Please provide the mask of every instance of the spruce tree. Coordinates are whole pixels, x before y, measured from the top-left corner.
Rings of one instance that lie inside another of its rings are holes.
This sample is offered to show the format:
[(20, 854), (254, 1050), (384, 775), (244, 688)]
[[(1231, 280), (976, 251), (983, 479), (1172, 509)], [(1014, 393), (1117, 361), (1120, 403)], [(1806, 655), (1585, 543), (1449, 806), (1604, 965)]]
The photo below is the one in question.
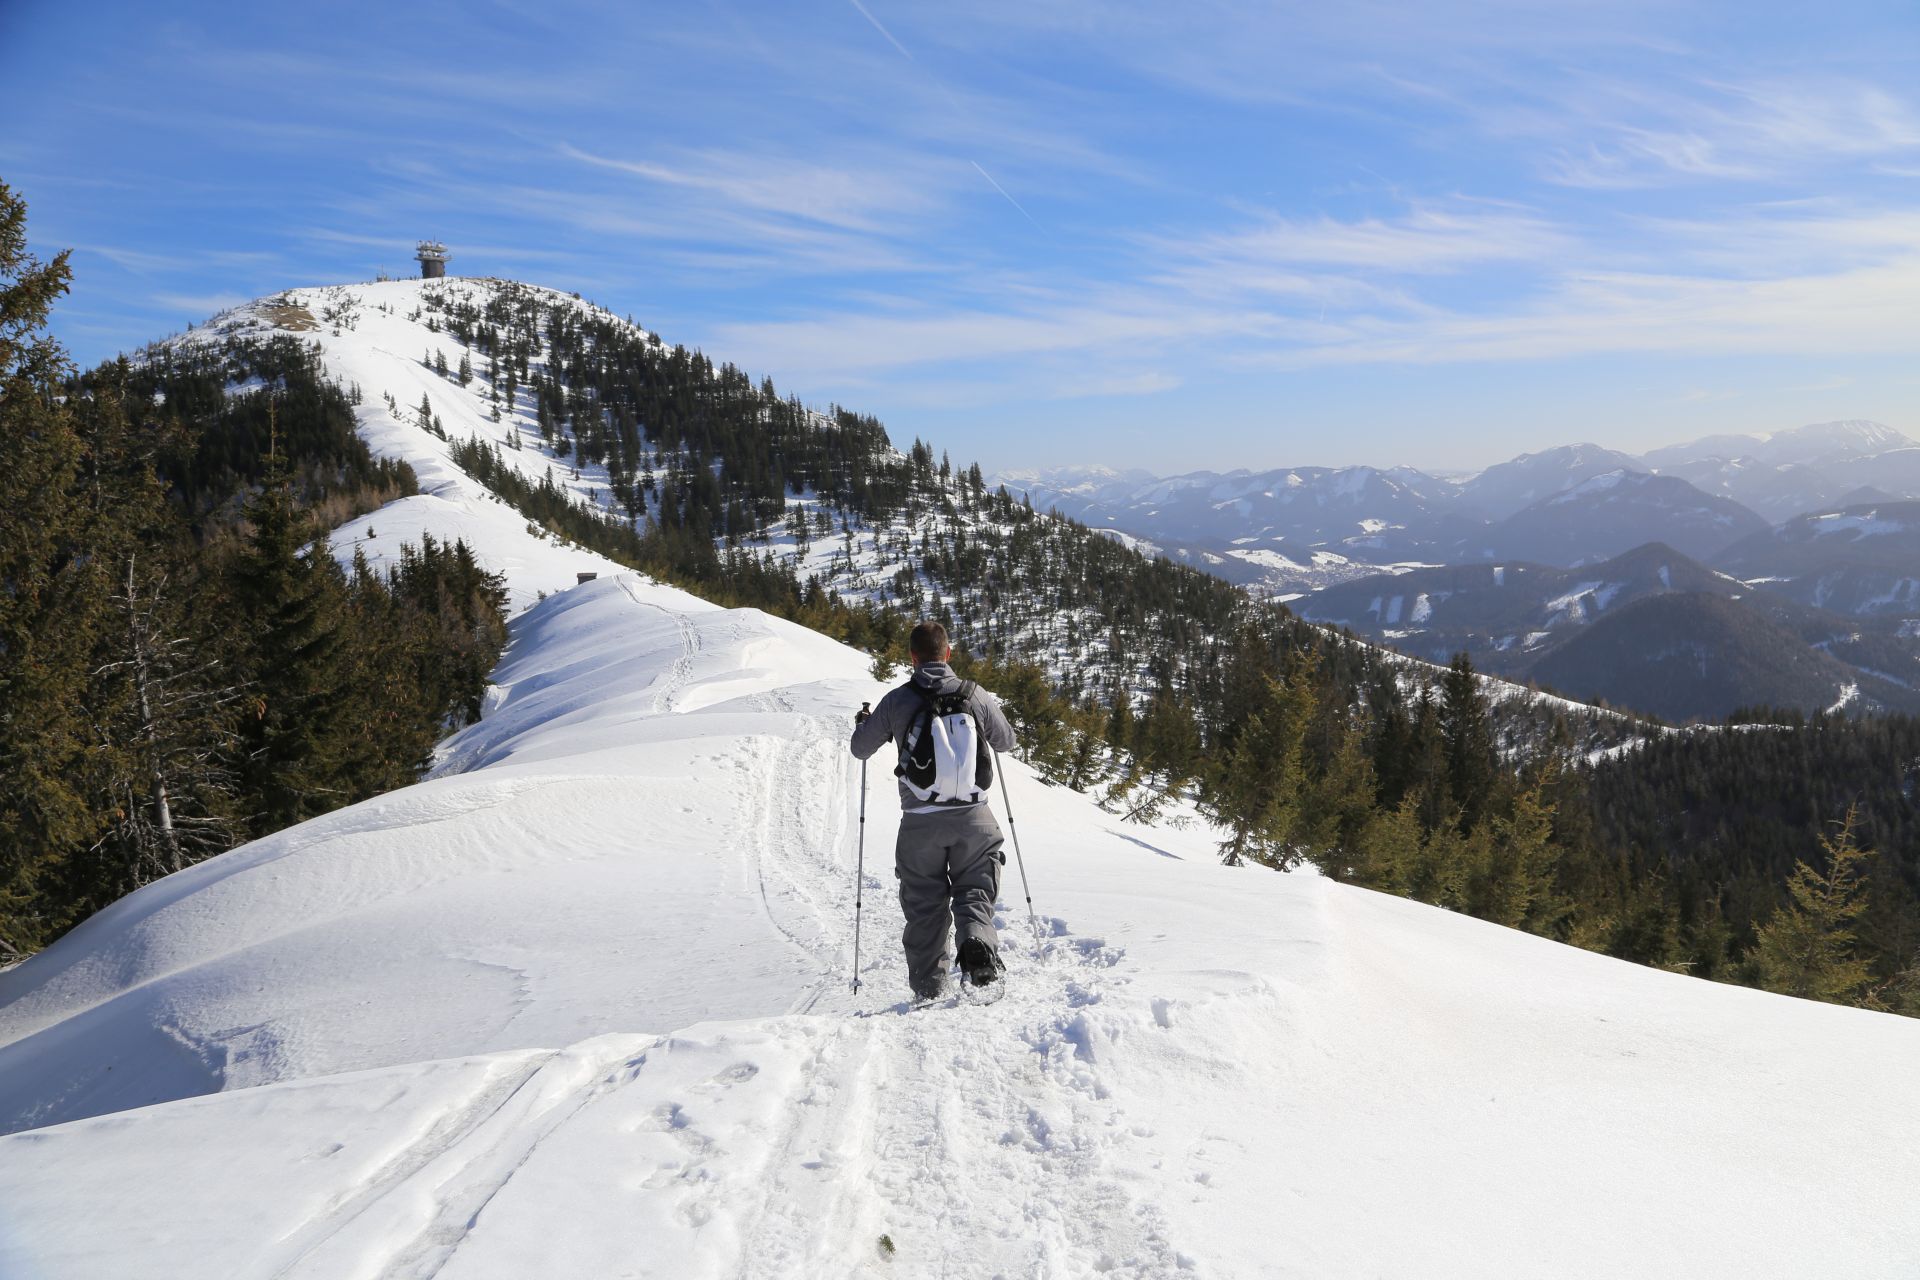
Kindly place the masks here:
[(44, 330), (52, 305), (69, 287), (66, 252), (43, 264), (26, 252), (26, 205), (10, 188), (0, 182), (0, 457), (0, 624), (0, 841), (0, 955), (25, 953), (47, 942), (61, 923), (35, 902), (35, 883), (97, 829), (78, 782), (85, 735), (82, 708), (91, 640), (93, 584), (83, 542), (86, 514), (73, 494), (83, 450), (70, 412), (59, 398), (67, 355)]
[(1301, 837), (1310, 857), (1327, 876), (1342, 880), (1354, 879), (1364, 858), (1363, 844), (1377, 809), (1376, 782), (1373, 763), (1367, 751), (1363, 728), (1354, 715), (1340, 708), (1332, 743), (1307, 791)]
[(1784, 994), (1841, 1003), (1852, 1002), (1870, 982), (1870, 966), (1855, 954), (1854, 923), (1865, 908), (1863, 870), (1870, 852), (1859, 848), (1855, 834), (1858, 813), (1851, 807), (1833, 835), (1819, 837), (1826, 864), (1819, 870), (1799, 860), (1787, 884), (1790, 900), (1759, 928), (1753, 960), (1762, 986)]
[(1274, 867), (1288, 867), (1297, 859), (1293, 845), (1301, 818), (1306, 787), (1303, 772), (1303, 746), (1314, 708), (1314, 695), (1307, 663), (1299, 661), (1283, 680), (1265, 675), (1251, 706), (1226, 748), (1216, 754), (1202, 809), (1228, 831), (1220, 846), (1224, 863), (1236, 866), (1249, 859)]
[(323, 538), (316, 541), (310, 520), (296, 505), (283, 458), (276, 452), (269, 457), (267, 483), (245, 510), (252, 532), (230, 575), (236, 619), (249, 641), (243, 657), (249, 682), (248, 714), (243, 714), (241, 776), (254, 834), (265, 834), (343, 803), (342, 754), (353, 746), (344, 732), (342, 626), (344, 583)]
[(1450, 665), (1443, 682), (1440, 712), (1442, 734), (1445, 744), (1448, 787), (1453, 806), (1459, 811), (1462, 831), (1472, 831), (1489, 808), (1498, 767), (1491, 734), (1489, 706), (1469, 657), (1462, 651)]
[(1351, 878), (1362, 886), (1410, 897), (1419, 878), (1423, 847), (1423, 837), (1417, 797), (1410, 796), (1397, 807), (1375, 810), (1358, 841), (1358, 857), (1352, 861)]
[(1468, 907), (1473, 914), (1512, 927), (1543, 933), (1559, 924), (1569, 910), (1554, 889), (1557, 852), (1553, 843), (1553, 806), (1548, 797), (1550, 777), (1514, 794), (1509, 813), (1494, 816), (1490, 823), (1489, 857), (1484, 884)]

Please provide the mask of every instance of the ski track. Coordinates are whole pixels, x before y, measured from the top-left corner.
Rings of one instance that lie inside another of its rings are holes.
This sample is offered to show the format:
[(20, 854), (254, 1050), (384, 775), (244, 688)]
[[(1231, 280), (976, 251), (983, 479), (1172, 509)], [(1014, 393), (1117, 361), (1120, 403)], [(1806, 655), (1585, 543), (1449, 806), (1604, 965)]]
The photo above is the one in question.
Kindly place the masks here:
[[(1074, 1275), (1165, 1276), (1191, 1264), (1168, 1240), (1156, 1210), (1133, 1201), (1106, 1165), (1102, 1135), (1128, 1128), (1094, 1072), (1084, 1009), (1103, 1000), (1122, 953), (1093, 941), (1069, 937), (1064, 921), (1047, 921), (1059, 941), (1039, 952), (1002, 901), (996, 918), (1017, 986), (991, 1005), (955, 996), (934, 1009), (912, 1010), (903, 1000), (874, 1006), (900, 979), (892, 895), (879, 892), (890, 849), (874, 849), (864, 886), (872, 917), (863, 936), (862, 994), (850, 993), (849, 865), (856, 856), (847, 820), (860, 784), (836, 720), (797, 715), (799, 736), (760, 742), (749, 771), (761, 781), (754, 800), (761, 818), (753, 855), (762, 901), (775, 928), (823, 969), (821, 978), (796, 1001), (793, 1011), (845, 1018), (813, 1052), (787, 1128), (775, 1141), (761, 1204), (732, 1275), (748, 1280), (805, 1274), (880, 1275), (877, 1239), (886, 1233), (921, 1275)], [(941, 1239), (968, 1242), (958, 1256), (932, 1254)], [(790, 700), (767, 694), (759, 705), (791, 712)], [(825, 775), (839, 782), (824, 794), (816, 781)], [(985, 1163), (968, 1155), (983, 1148), (995, 1152)]]
[(671, 712), (692, 675), (694, 660), (703, 648), (698, 627), (685, 613), (641, 598), (627, 575), (621, 575), (615, 579), (638, 607), (666, 614), (675, 624), (681, 639), (682, 653), (672, 664), (660, 691), (655, 695), (653, 709), (657, 713)]
[[(794, 732), (751, 737), (713, 761), (740, 774), (743, 800), (736, 848), (772, 926), (820, 975), (796, 997), (789, 1016), (812, 1025), (808, 1052), (759, 1157), (753, 1211), (732, 1213), (731, 1231), (713, 1222), (705, 1185), (724, 1176), (708, 1166), (728, 1155), (699, 1129), (702, 1104), (715, 1109), (727, 1091), (780, 1089), (748, 1062), (650, 1108), (646, 1134), (672, 1139), (643, 1187), (680, 1198), (673, 1219), (713, 1236), (712, 1274), (759, 1280), (806, 1274), (857, 1276), (901, 1273), (877, 1245), (887, 1234), (913, 1276), (1165, 1276), (1191, 1270), (1153, 1206), (1135, 1200), (1107, 1159), (1111, 1136), (1130, 1128), (1098, 1077), (1085, 1011), (1129, 980), (1114, 973), (1122, 953), (1070, 934), (1063, 920), (1044, 921), (1052, 936), (1041, 951), (1003, 898), (997, 917), (1013, 984), (993, 1003), (957, 996), (922, 1010), (893, 995), (902, 980), (887, 848), (867, 849), (861, 992), (851, 992), (853, 892), (860, 780), (837, 718), (800, 712), (784, 691), (751, 694), (754, 709), (786, 713)], [(529, 1055), (469, 1105), (443, 1118), (377, 1176), (286, 1243), (275, 1278), (358, 1276), (387, 1280), (436, 1276), (454, 1260), (497, 1198), (548, 1138), (607, 1098), (637, 1087), (646, 1102), (661, 1085), (645, 1072), (650, 1049), (672, 1048), (672, 1037), (609, 1036), (554, 1053)], [(653, 704), (672, 712), (702, 651), (699, 621), (669, 608), (683, 646)]]
[[(1049, 917), (1044, 947), (1009, 908), (1010, 868), (996, 916), (1010, 968), (1002, 998), (989, 1002), (956, 996), (924, 1010), (907, 1003), (887, 837), (866, 850), (860, 990), (852, 990), (855, 871), (863, 772), (845, 749), (845, 717), (805, 708), (797, 689), (750, 691), (730, 705), (777, 717), (778, 731), (709, 739), (717, 749), (696, 762), (735, 775), (739, 803), (715, 853), (733, 864), (738, 891), (755, 892), (770, 926), (815, 974), (778, 1018), (701, 1024), (667, 1035), (636, 1027), (555, 1049), (524, 1049), (481, 1060), (475, 1089), (434, 1116), (379, 1167), (263, 1251), (257, 1273), (281, 1280), (412, 1280), (518, 1274), (525, 1222), (564, 1185), (582, 1236), (630, 1237), (636, 1274), (647, 1274), (648, 1231), (693, 1231), (700, 1274), (754, 1280), (796, 1276), (1166, 1276), (1190, 1269), (1154, 1207), (1130, 1195), (1113, 1147), (1131, 1128), (1094, 1067), (1096, 1038), (1085, 1012), (1126, 986), (1121, 954)], [(752, 640), (726, 612), (690, 613), (643, 600), (622, 580), (634, 603), (668, 615), (681, 646), (650, 700), (657, 713), (674, 714), (701, 671), (702, 629)], [(890, 837), (891, 776), (882, 770), (865, 797)]]

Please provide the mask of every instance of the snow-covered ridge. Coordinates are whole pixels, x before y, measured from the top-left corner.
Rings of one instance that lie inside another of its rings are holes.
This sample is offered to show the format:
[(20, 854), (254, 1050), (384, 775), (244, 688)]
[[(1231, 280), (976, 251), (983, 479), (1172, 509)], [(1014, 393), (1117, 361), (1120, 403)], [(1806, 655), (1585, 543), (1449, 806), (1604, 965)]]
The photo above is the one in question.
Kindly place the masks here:
[[(471, 439), (495, 448), (499, 461), (535, 484), (548, 480), (572, 499), (620, 520), (606, 466), (558, 454), (540, 432), (532, 391), (525, 379), (510, 400), (483, 352), (463, 346), (445, 324), (449, 308), (462, 303), (482, 310), (498, 297), (591, 315), (656, 346), (660, 337), (569, 294), (503, 280), (447, 278), (294, 289), (230, 309), (174, 341), (213, 344), (236, 338), (287, 335), (315, 344), (328, 376), (359, 393), (358, 431), (376, 455), (408, 462), (423, 490), (333, 530), (331, 546), (344, 564), (359, 552), (378, 569), (424, 535), (467, 541), (484, 567), (503, 573), (516, 611), (588, 574), (617, 574), (622, 566), (533, 526), (453, 461), (453, 445)], [(935, 580), (915, 549), (957, 533), (973, 543), (1006, 530), (982, 509), (941, 512), (935, 505), (872, 522), (856, 518), (843, 527), (812, 492), (789, 495), (789, 510), (804, 514), (814, 532), (802, 540), (787, 519), (747, 549), (794, 566), (798, 580), (814, 577), (847, 600), (863, 599), (903, 612), (921, 612), (937, 599), (959, 609), (960, 595), (981, 585)], [(1125, 545), (1204, 569), (1307, 574), (1322, 582), (1420, 567), (1418, 559), (1365, 564), (1334, 550), (1278, 543), (1215, 549), (1141, 539), (1112, 528), (1103, 531)], [(1104, 630), (1089, 612), (1038, 609), (1017, 638), (1054, 672), (1098, 673), (1107, 655)], [(1404, 497), (1411, 491), (1396, 478), (1365, 467), (1339, 472), (1304, 468), (1290, 476), (1312, 481), (1310, 506), (1345, 502), (1355, 513), (1351, 543), (1372, 545), (1401, 526), (1371, 514), (1368, 494)], [(1271, 476), (1197, 474), (1182, 485), (1215, 500), (1240, 501), (1274, 487)], [(1052, 473), (1071, 483), (1133, 485), (1129, 475), (1096, 469)], [(529, 359), (529, 378), (556, 373), (543, 350)], [(1115, 677), (1147, 693), (1147, 677), (1122, 671)], [(1018, 613), (1003, 603), (992, 611), (996, 622)]]
[[(493, 418), (483, 365), (465, 386), (427, 363), (437, 353), (457, 367), (464, 349), (451, 335), (433, 330), (426, 295), (482, 304), (500, 281), (450, 278), (293, 289), (229, 309), (174, 341), (214, 344), (232, 338), (263, 338), (286, 334), (317, 345), (323, 365), (332, 379), (361, 393), (357, 430), (376, 456), (406, 461), (417, 474), (421, 491), (334, 530), (333, 551), (345, 563), (358, 549), (377, 569), (397, 559), (401, 546), (427, 533), (446, 541), (464, 537), (486, 568), (505, 574), (513, 610), (526, 608), (540, 595), (572, 585), (580, 573), (618, 573), (619, 564), (538, 531), (451, 460), (452, 444), (472, 437), (502, 446), (501, 458), (534, 482), (549, 474), (571, 495), (587, 501), (606, 491), (605, 469), (562, 462), (544, 450), (530, 414), (521, 408)], [(611, 318), (602, 308), (557, 290), (534, 289), (544, 301)], [(423, 400), (439, 422), (444, 438), (419, 418)]]
[(0, 1139), (0, 1275), (141, 1277), (1105, 1275), (1894, 1275), (1920, 1264), (1905, 1199), (1920, 1175), (1920, 1120), (1906, 1104), (1920, 1024), (1647, 970), (1315, 876), (1219, 867), (1205, 831), (1130, 827), (1011, 764), (1007, 778), (1047, 945), (1036, 951), (1012, 891), (1003, 921), (1012, 989), (998, 1004), (904, 1012), (886, 864), (897, 814), (880, 770), (868, 795), (862, 993), (848, 991), (861, 774), (843, 750), (849, 708), (878, 695), (864, 656), (753, 611), (725, 611), (625, 574), (557, 594), (518, 619), (489, 717), (451, 740), (438, 778), (299, 826), (146, 888), (0, 980), (0, 1115), (42, 1127)]

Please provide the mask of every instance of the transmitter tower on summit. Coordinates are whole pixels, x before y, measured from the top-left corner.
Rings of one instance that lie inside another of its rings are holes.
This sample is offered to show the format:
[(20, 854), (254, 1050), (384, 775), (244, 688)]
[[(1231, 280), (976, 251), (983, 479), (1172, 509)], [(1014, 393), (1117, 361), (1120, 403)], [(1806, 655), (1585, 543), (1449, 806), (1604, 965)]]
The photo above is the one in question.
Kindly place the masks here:
[(422, 279), (437, 279), (445, 277), (447, 264), (450, 255), (445, 245), (439, 241), (424, 240), (418, 243), (416, 257), (420, 264)]

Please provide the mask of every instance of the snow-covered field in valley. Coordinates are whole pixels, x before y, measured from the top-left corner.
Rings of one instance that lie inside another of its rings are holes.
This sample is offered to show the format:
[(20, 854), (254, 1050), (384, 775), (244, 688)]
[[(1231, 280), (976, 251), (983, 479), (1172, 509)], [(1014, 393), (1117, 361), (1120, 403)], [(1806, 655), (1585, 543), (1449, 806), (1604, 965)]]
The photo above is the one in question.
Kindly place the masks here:
[(1920, 1119), (1910, 1106), (1920, 1024), (1654, 972), (1310, 875), (1221, 868), (1204, 831), (1132, 827), (1011, 764), (1008, 781), (1047, 942), (1032, 944), (1011, 866), (1003, 890), (1010, 993), (995, 1004), (907, 1009), (889, 861), (898, 808), (884, 767), (870, 778), (862, 992), (849, 991), (860, 773), (843, 748), (851, 709), (881, 693), (864, 657), (794, 626), (621, 575), (557, 594), (519, 618), (488, 718), (449, 741), (438, 777), (247, 846), (133, 894), (0, 982), (1, 1273), (9, 1277), (1044, 1276), (1896, 1276), (1920, 1269), (1910, 1197), (1920, 1182)]

